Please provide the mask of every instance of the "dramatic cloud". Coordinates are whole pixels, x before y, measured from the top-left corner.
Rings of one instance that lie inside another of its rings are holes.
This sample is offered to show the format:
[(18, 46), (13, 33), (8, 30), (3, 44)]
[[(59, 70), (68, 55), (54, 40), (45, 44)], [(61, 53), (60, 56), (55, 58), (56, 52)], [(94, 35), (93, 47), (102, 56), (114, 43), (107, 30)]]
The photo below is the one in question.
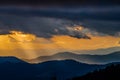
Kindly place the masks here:
[[(16, 31), (12, 31), (12, 33), (11, 34), (1, 35), (0, 36), (0, 52), (1, 52), (0, 56), (15, 56), (21, 58), (30, 59), (35, 58), (40, 56), (51, 55), (61, 52), (67, 52), (65, 51), (71, 52), (75, 52), (75, 53), (79, 51), (88, 50), (104, 49), (114, 47), (120, 47), (119, 40), (120, 42), (120, 38), (111, 36), (96, 36), (88, 35), (92, 38), (90, 39), (80, 39), (68, 36), (62, 35), (55, 35), (49, 39), (40, 37), (35, 37), (35, 35), (31, 34), (27, 34), (22, 32)], [(100, 54), (98, 53), (96, 52), (96, 54)], [(81, 54), (83, 53), (79, 53), (77, 54)], [(105, 52), (104, 54), (106, 54)]]
[[(50, 38), (55, 35), (67, 35), (78, 38), (86, 38), (90, 39), (90, 37), (77, 31), (71, 31), (68, 29), (75, 27), (77, 27), (73, 25), (81, 25), (85, 27), (87, 29), (96, 34), (96, 32), (101, 34), (99, 35), (106, 35), (119, 36), (120, 28), (119, 29), (120, 21), (120, 17), (118, 16), (120, 13), (120, 8), (119, 6), (116, 6), (112, 7), (89, 7), (71, 8), (41, 8), (37, 7), (39, 8), (32, 7), (34, 8), (28, 7), (1, 7), (0, 10), (0, 34), (4, 34), (9, 33), (10, 30), (19, 30), (25, 32), (31, 33), (36, 35), (37, 36), (41, 37)], [(69, 25), (69, 28), (68, 27)]]
[[(9, 33), (10, 30), (19, 30), (27, 33), (31, 33), (34, 34), (39, 37), (50, 38), (55, 35), (66, 35), (78, 38), (83, 38), (90, 39), (90, 37), (86, 35), (85, 30), (86, 32), (89, 31), (90, 33), (90, 30), (86, 28), (82, 30), (80, 30), (78, 29), (84, 27), (79, 25), (74, 25), (75, 23), (71, 21), (59, 19), (52, 18), (48, 18), (34, 17), (27, 17), (23, 18), (25, 17), (10, 16), (2, 15), (4, 16), (0, 16), (2, 19), (0, 19), (1, 23), (0, 22), (0, 27), (1, 29), (0, 34), (4, 34), (7, 33), (5, 34)], [(6, 19), (3, 19), (4, 17)]]
[[(103, 51), (100, 53), (96, 52), (101, 49), (106, 49), (116, 47), (118, 48), (115, 50), (110, 49), (110, 51), (107, 51), (103, 54), (108, 54), (108, 52), (118, 51), (120, 47), (120, 27), (119, 29), (120, 21), (120, 17), (116, 14), (119, 14), (120, 12), (118, 8), (120, 7), (112, 7), (114, 8), (109, 7), (104, 9), (105, 8), (88, 8), (70, 9), (66, 8), (62, 9), (58, 8), (50, 9), (46, 9), (42, 8), (41, 10), (33, 8), (32, 10), (28, 8), (22, 8), (18, 9), (13, 7), (12, 9), (8, 8), (9, 9), (1, 8), (0, 9), (0, 48), (1, 56), (16, 56), (22, 58), (28, 58), (30, 59), (35, 58), (39, 56), (51, 55), (55, 54), (59, 52), (66, 52), (66, 51), (70, 52), (74, 52), (78, 54), (82, 54), (81, 52), (84, 51), (96, 51), (92, 54), (100, 54), (105, 51)], [(83, 52), (85, 53), (83, 54), (88, 53), (89, 52)]]
[[(80, 21), (76, 21), (68, 20), (53, 18), (37, 17), (26, 17), (10, 15), (1, 15), (0, 18), (0, 34), (8, 34), (10, 30), (16, 30), (34, 34), (39, 37), (50, 38), (55, 35), (66, 35), (78, 38), (83, 38), (90, 39), (90, 38), (87, 34), (89, 33), (93, 35), (97, 35), (102, 36), (106, 35), (119, 36), (120, 29), (119, 27), (120, 23), (117, 21), (118, 22), (110, 21), (93, 20)], [(85, 27), (81, 30), (78, 29), (80, 28), (82, 28), (80, 27)]]
[(86, 27), (92, 29), (92, 30), (96, 30), (96, 31), (101, 33), (110, 35), (115, 36), (119, 36), (120, 29), (119, 24), (120, 26), (120, 21), (106, 21), (102, 20), (104, 21), (98, 20), (86, 20), (84, 23)]

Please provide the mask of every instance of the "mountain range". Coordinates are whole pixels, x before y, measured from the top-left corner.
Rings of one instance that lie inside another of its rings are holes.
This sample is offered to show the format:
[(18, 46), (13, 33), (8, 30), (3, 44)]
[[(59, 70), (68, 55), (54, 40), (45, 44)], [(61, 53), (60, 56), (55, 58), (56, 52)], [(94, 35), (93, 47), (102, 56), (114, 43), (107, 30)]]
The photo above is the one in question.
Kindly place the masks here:
[(37, 64), (31, 64), (23, 61), (14, 57), (0, 57), (0, 80), (53, 80), (54, 76), (55, 78), (56, 76), (57, 80), (64, 80), (71, 79), (72, 77), (85, 75), (86, 74), (89, 72), (91, 72), (97, 69), (103, 68), (107, 65), (93, 65), (82, 63), (72, 60), (63, 60), (57, 61), (59, 60), (49, 61)]
[(120, 51), (116, 52), (114, 52), (109, 54), (103, 55), (97, 55), (83, 54), (77, 54), (69, 52), (65, 52), (56, 54), (55, 55), (47, 56), (41, 56), (37, 58), (29, 60), (25, 60), (28, 62), (33, 63), (38, 63), (47, 61), (58, 60), (64, 60), (71, 59), (76, 61), (85, 63), (90, 64), (105, 64), (115, 62), (120, 62)]

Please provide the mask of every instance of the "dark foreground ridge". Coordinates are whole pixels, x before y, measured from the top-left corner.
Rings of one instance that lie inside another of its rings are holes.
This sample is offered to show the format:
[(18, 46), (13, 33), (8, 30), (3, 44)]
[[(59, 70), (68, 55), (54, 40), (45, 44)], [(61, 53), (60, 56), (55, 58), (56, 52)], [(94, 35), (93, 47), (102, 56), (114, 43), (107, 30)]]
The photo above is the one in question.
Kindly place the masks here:
[[(66, 80), (71, 79), (78, 76), (82, 76), (90, 72), (92, 72), (96, 70), (105, 68), (107, 66), (109, 65), (93, 65), (77, 62), (73, 60), (63, 60), (59, 61), (55, 60), (53, 61), (49, 61), (37, 64), (30, 64), (23, 61), (14, 57), (0, 57), (0, 80)], [(119, 63), (114, 63), (117, 64)]]
[(57, 60), (52, 61), (48, 61), (43, 63), (35, 64), (30, 64), (23, 61), (14, 57), (0, 57), (0, 80), (51, 80), (55, 77), (58, 80), (64, 80), (72, 78), (76, 76), (80, 76), (92, 71), (93, 71), (100, 68), (105, 67), (101, 65), (91, 65), (77, 62), (72, 60), (68, 60), (56, 61)]
[(80, 77), (75, 78), (72, 80), (120, 80), (120, 64), (114, 65), (115, 64), (112, 65), (105, 68), (106, 69), (97, 70), (91, 73), (88, 73), (87, 75)]

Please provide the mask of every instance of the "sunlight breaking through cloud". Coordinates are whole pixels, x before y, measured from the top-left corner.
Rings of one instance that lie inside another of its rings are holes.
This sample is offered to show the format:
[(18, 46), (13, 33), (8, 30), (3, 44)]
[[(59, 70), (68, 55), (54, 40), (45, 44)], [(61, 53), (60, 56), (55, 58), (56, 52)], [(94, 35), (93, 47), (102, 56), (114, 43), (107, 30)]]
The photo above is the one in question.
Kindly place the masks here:
[[(35, 58), (40, 56), (51, 55), (61, 52), (67, 52), (65, 51), (71, 52), (75, 52), (76, 54), (81, 54), (83, 53), (76, 53), (77, 52), (75, 51), (92, 50), (101, 49), (105, 49), (113, 47), (119, 47), (120, 45), (119, 43), (120, 39), (119, 37), (109, 36), (98, 36), (90, 35), (91, 39), (90, 40), (82, 38), (80, 39), (65, 35), (55, 35), (51, 38), (50, 39), (41, 37), (38, 37), (33, 34), (26, 33), (19, 31), (10, 31), (10, 34), (0, 35), (0, 52), (1, 52), (0, 56), (15, 56), (20, 58), (29, 59)], [(99, 54), (97, 52), (96, 50), (96, 54)], [(106, 54), (105, 52), (104, 54)]]

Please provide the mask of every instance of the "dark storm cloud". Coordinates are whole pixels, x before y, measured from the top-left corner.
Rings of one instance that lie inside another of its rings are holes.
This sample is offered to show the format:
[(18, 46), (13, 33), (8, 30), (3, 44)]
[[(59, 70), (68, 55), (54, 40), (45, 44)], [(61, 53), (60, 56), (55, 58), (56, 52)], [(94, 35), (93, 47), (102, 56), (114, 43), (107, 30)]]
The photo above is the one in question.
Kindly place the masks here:
[(88, 27), (86, 28), (91, 28), (92, 30), (96, 30), (98, 32), (110, 35), (114, 36), (118, 34), (120, 31), (120, 21), (110, 21), (98, 20), (94, 21), (96, 20), (90, 20), (82, 22), (84, 23), (84, 26)]
[(74, 27), (74, 23), (75, 22), (66, 20), (53, 18), (37, 17), (24, 17), (12, 15), (0, 15), (0, 23), (1, 21), (0, 26), (0, 34), (6, 33), (6, 34), (10, 33), (8, 32), (12, 30), (22, 31), (26, 33), (31, 33), (36, 35), (37, 36), (46, 38), (50, 38), (55, 35), (67, 35), (72, 37), (79, 38), (89, 39), (91, 38), (87, 36), (87, 35), (80, 32), (76, 31), (72, 28), (71, 29), (73, 30), (66, 29), (69, 27)]
[(49, 8), (50, 7), (44, 8), (37, 7), (39, 8), (33, 7), (13, 7), (7, 6), (9, 7), (0, 7), (0, 14), (8, 14), (21, 16), (28, 17), (35, 16), (42, 17), (46, 17), (61, 18), (71, 20), (77, 20), (75, 21), (82, 20), (90, 19), (101, 20), (113, 20), (120, 21), (120, 16), (118, 16), (120, 13), (120, 6), (116, 6), (100, 7), (86, 7), (70, 8), (57, 8), (55, 7)]
[(73, 37), (80, 38), (90, 39), (90, 37), (84, 34), (78, 32), (74, 32), (71, 34), (67, 28), (68, 26), (70, 27), (74, 27), (74, 25), (81, 25), (81, 24), (85, 27), (97, 32), (109, 35), (116, 35), (116, 33), (120, 32), (120, 27), (119, 29), (120, 21), (120, 15), (119, 17), (120, 11), (120, 7), (118, 6), (114, 6), (116, 7), (102, 7), (80, 8), (42, 8), (43, 9), (29, 8), (30, 7), (25, 8), (11, 7), (12, 8), (6, 7), (1, 7), (0, 10), (0, 33), (2, 34), (9, 33), (10, 30), (18, 30), (23, 31), (28, 33), (32, 33), (40, 37), (44, 37), (49, 38), (53, 36), (54, 35), (68, 35)]

